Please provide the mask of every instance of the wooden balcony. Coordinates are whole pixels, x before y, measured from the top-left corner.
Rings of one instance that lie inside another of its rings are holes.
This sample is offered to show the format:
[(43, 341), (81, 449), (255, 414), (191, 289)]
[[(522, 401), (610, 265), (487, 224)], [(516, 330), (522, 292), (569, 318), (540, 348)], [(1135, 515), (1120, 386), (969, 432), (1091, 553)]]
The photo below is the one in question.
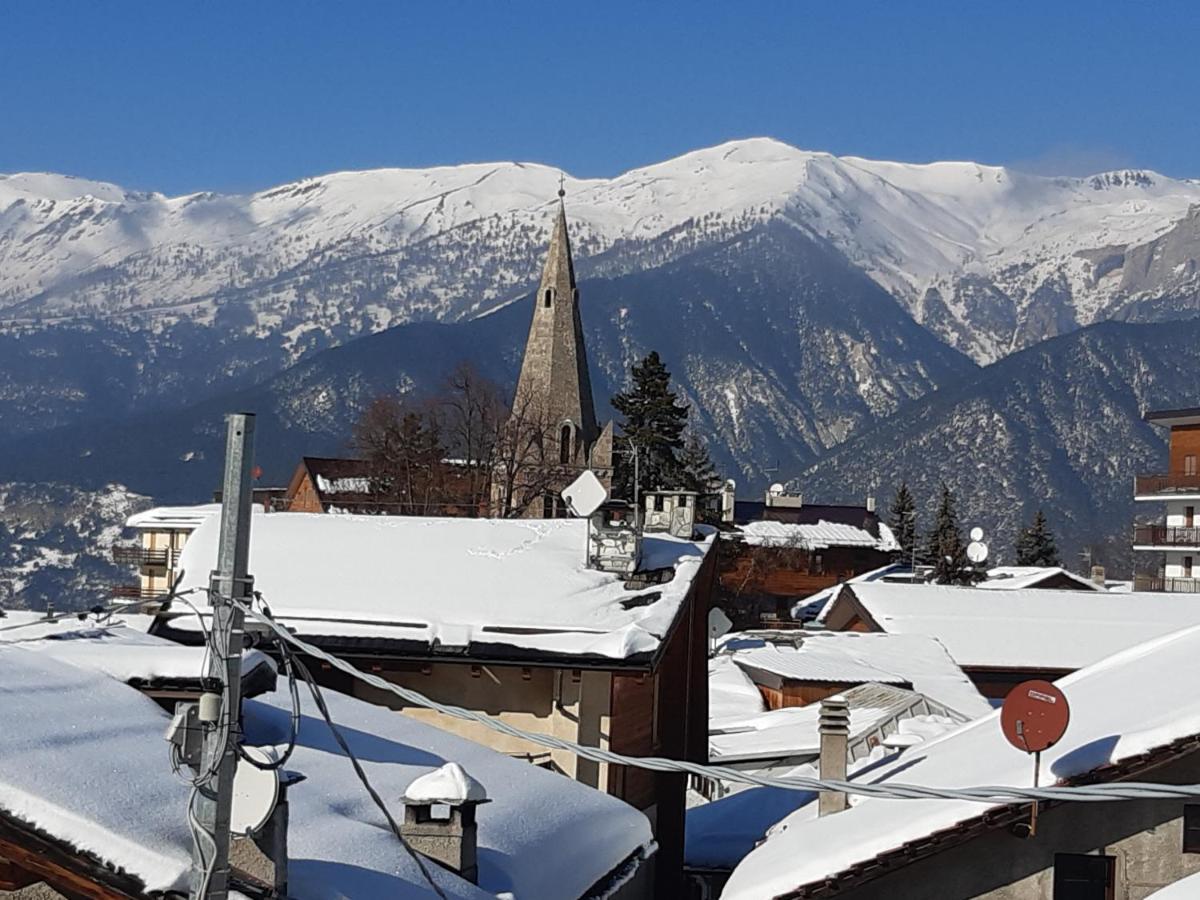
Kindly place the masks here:
[(1133, 587), (1134, 591), (1185, 593), (1200, 593), (1200, 578), (1165, 577), (1156, 575), (1135, 575)]
[(1140, 526), (1135, 528), (1134, 539), (1134, 546), (1148, 545), (1158, 547), (1195, 547), (1200, 546), (1200, 527), (1170, 527), (1158, 525)]
[(121, 545), (112, 547), (112, 555), (114, 562), (144, 567), (167, 568), (172, 564), (174, 555), (170, 549), (148, 549), (138, 545)]
[(1200, 474), (1188, 474), (1181, 472), (1168, 473), (1148, 474), (1135, 476), (1135, 496), (1158, 494), (1162, 495), (1200, 493)]
[(139, 585), (133, 584), (131, 585), (118, 585), (111, 588), (110, 594), (112, 598), (122, 600), (148, 600), (161, 599), (168, 596), (169, 591), (165, 589), (146, 589)]

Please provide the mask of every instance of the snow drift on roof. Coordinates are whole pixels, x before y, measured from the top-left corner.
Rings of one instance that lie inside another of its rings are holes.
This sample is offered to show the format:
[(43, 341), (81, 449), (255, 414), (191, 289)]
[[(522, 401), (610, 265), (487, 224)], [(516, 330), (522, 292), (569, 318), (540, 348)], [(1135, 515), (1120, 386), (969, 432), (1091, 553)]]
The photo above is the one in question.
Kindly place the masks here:
[[(11, 643), (87, 669), (94, 669), (122, 682), (195, 681), (203, 675), (204, 648), (179, 645), (126, 626), (119, 620), (103, 624), (71, 618), (46, 622), (41, 613), (10, 611), (0, 622), (0, 643)], [(243, 678), (259, 667), (275, 671), (275, 663), (260, 650), (246, 650), (243, 655)], [(2, 630), (14, 625), (25, 626)]]
[[(1200, 671), (1200, 627), (1192, 627), (1127, 649), (1057, 681), (1071, 705), (1071, 720), (1063, 740), (1041, 756), (1040, 784), (1051, 784), (1146, 752), (1200, 732), (1200, 697), (1193, 688)], [(784, 819), (766, 842), (751, 853), (735, 871), (722, 896), (726, 900), (764, 900), (812, 882), (829, 878), (849, 867), (983, 813), (987, 804), (953, 800), (891, 800), (854, 798), (850, 810), (814, 821)], [(1001, 732), (998, 711), (921, 746), (920, 754), (905, 755), (874, 773), (874, 780), (947, 787), (974, 785), (1032, 786), (1030, 756), (1008, 744)], [(1140, 689), (1143, 684), (1155, 684), (1154, 692)]]
[[(799, 632), (795, 638), (799, 645), (761, 641), (760, 646), (733, 650), (732, 657), (740, 666), (757, 668), (791, 680), (860, 683), (908, 683), (916, 691), (970, 718), (988, 714), (992, 708), (938, 640), (927, 635), (842, 632)], [(742, 645), (750, 636), (743, 636)]]
[(1078, 584), (1081, 589), (1096, 591), (1105, 589), (1090, 580), (1060, 567), (1014, 566), (1012, 567), (996, 567), (988, 570), (986, 579), (976, 586), (982, 589), (1022, 589), (1032, 587), (1052, 577), (1063, 576)]
[[(675, 568), (671, 581), (640, 591), (628, 591), (619, 577), (584, 567), (585, 521), (397, 517), (280, 513), (255, 517), (251, 533), (249, 565), (256, 586), (280, 620), (303, 636), (369, 637), (421, 641), (433, 647), (467, 647), (478, 642), (550, 653), (623, 658), (655, 651), (670, 628), (712, 541), (688, 542), (665, 535), (646, 536), (643, 546), (643, 569)], [(219, 522), (211, 519), (194, 532), (180, 556), (181, 590), (205, 585), (215, 562)]]
[[(85, 851), (143, 881), (149, 891), (185, 889), (192, 845), (184, 813), (189, 788), (171, 773), (163, 738), (168, 716), (141, 693), (95, 670), (85, 670), (22, 644), (0, 644), (0, 795), (0, 809), (69, 846)], [(430, 868), (448, 896), (476, 900), (509, 890), (519, 897), (576, 898), (651, 843), (650, 825), (643, 815), (615, 798), (381, 707), (334, 692), (326, 692), (328, 707), (377, 789), (398, 816), (401, 794), (417, 779), (453, 761), (467, 769), (493, 800), (478, 812), (479, 888), (437, 866)], [(289, 792), (291, 892), (300, 900), (430, 896), (422, 874), (396, 841), (362, 787), (310, 698), (304, 696), (299, 742), (288, 767), (307, 776)], [(285, 689), (245, 703), (247, 742), (260, 745), (285, 743), (289, 728), (290, 699)], [(122, 653), (119, 645), (106, 645), (113, 656)]]
[(1034, 589), (1002, 591), (939, 585), (914, 585), (874, 582), (846, 586), (882, 629), (890, 633), (924, 634), (938, 638), (959, 666), (1071, 669), (1083, 667), (1130, 646), (1200, 622), (1200, 596), (1157, 593), (1110, 594), (1106, 592)]
[(133, 514), (126, 521), (126, 527), (145, 530), (168, 529), (189, 530), (196, 528), (210, 518), (220, 519), (221, 504), (214, 503), (191, 506), (167, 507), (157, 507)]
[(822, 520), (815, 524), (797, 524), (768, 520), (750, 522), (741, 527), (745, 543), (756, 546), (787, 547), (810, 550), (819, 550), (834, 547), (867, 547), (886, 552), (898, 550), (899, 546), (889, 528), (884, 523), (879, 523), (879, 537), (864, 529), (856, 526)]

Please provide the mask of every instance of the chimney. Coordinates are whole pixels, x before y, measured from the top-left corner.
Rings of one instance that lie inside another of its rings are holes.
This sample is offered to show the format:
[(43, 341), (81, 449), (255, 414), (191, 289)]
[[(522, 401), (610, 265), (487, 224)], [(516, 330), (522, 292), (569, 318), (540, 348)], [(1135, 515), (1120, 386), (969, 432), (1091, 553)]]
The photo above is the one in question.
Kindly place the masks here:
[(868, 495), (866, 498), (866, 508), (869, 513), (876, 513), (876, 498), (872, 495)]
[(1097, 565), (1093, 565), (1091, 568), (1091, 579), (1097, 586), (1104, 587), (1106, 583), (1105, 566)]
[(473, 883), (477, 883), (477, 836), (476, 809), (480, 804), (488, 802), (484, 788), (455, 762), (447, 764), (416, 779), (409, 785), (402, 800), (405, 806), (404, 820), (401, 826), (401, 834), (414, 851), (418, 852)]
[[(820, 745), (819, 752), (819, 778), (843, 781), (847, 779), (847, 749), (849, 729), (849, 708), (846, 699), (832, 697), (821, 700), (819, 724)], [(847, 793), (840, 791), (821, 791), (818, 803), (818, 815), (823, 816), (845, 810), (848, 805)]]

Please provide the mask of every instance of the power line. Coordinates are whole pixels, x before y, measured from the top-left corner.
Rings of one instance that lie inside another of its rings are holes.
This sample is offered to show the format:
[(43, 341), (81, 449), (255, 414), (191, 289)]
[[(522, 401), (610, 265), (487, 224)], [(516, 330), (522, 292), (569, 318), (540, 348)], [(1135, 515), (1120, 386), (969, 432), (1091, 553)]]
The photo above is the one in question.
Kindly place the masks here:
[[(436, 883), (420, 854), (413, 850), (404, 837), (399, 826), (380, 796), (371, 784), (359, 761), (337, 725), (333, 721), (320, 689), (302, 661), (294, 658), (293, 665), (307, 685), (315, 703), (338, 744), (350, 762), (358, 778), (375, 804), (382, 813), (396, 838), (416, 864), (425, 879), (439, 898), (446, 900), (446, 895)], [(281, 653), (285, 656), (295, 656), (288, 644), (280, 642)]]
[(1200, 798), (1200, 785), (1181, 785), (1130, 782), (1072, 786), (1037, 787), (983, 786), (960, 788), (943, 788), (897, 782), (865, 783), (795, 776), (781, 777), (755, 774), (729, 767), (694, 763), (658, 757), (634, 757), (548, 735), (524, 731), (475, 711), (438, 702), (419, 693), (358, 669), (344, 660), (300, 639), (267, 615), (243, 606), (246, 613), (269, 628), (277, 637), (303, 652), (371, 686), (395, 695), (409, 704), (424, 707), (454, 718), (475, 722), (493, 731), (600, 763), (621, 765), (661, 772), (676, 772), (733, 782), (814, 792), (837, 791), (885, 799), (949, 799), (995, 804), (1023, 803), (1036, 800), (1102, 802), (1129, 800)]

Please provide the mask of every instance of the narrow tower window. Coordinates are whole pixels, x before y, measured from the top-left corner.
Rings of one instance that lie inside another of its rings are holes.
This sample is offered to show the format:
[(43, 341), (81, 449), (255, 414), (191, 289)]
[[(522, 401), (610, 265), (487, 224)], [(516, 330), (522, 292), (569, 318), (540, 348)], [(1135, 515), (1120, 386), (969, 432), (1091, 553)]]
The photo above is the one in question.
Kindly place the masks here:
[(553, 297), (553, 289), (547, 288), (544, 293), (544, 297), (543, 304), (545, 308), (549, 308), (551, 306)]
[(570, 462), (571, 456), (571, 448), (572, 430), (570, 425), (564, 424), (561, 429), (560, 438), (560, 463), (566, 464)]

